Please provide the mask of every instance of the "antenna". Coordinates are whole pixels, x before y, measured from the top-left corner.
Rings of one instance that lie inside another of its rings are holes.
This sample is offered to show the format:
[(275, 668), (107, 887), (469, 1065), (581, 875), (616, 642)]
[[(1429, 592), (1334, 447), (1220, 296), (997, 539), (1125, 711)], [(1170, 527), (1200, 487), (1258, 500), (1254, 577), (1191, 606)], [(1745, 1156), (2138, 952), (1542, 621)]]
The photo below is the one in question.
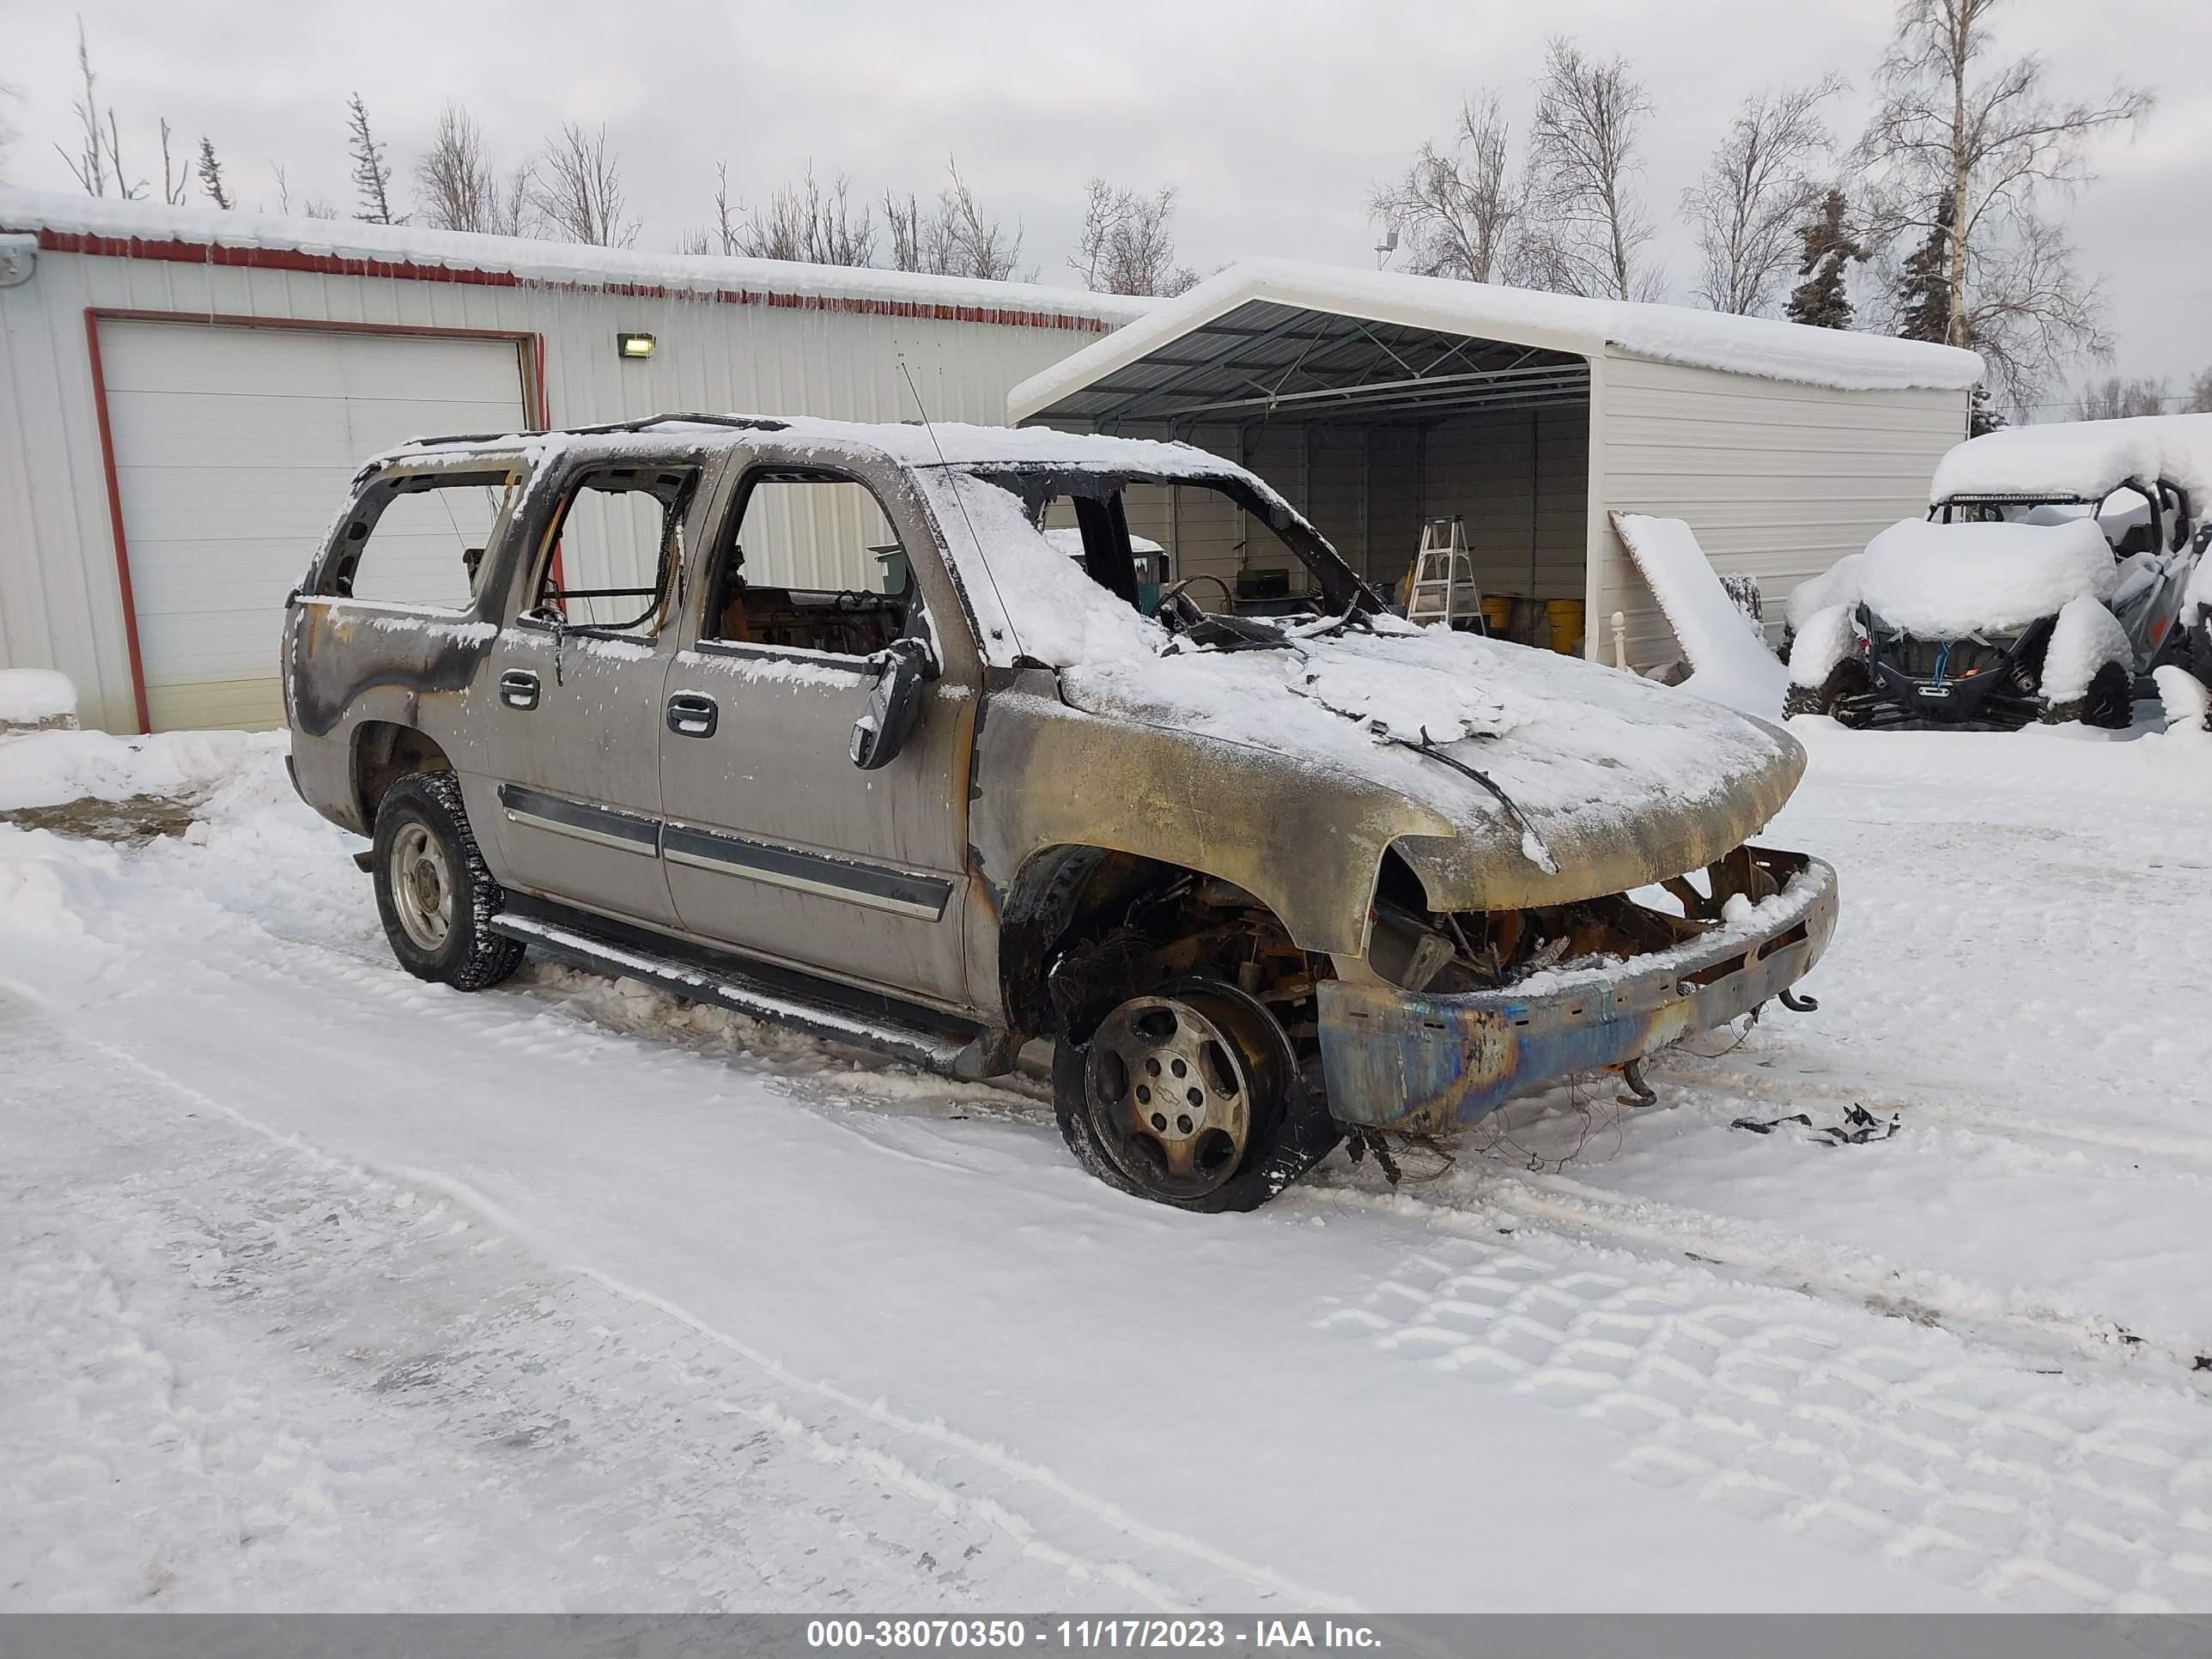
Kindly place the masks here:
[(905, 358), (902, 353), (896, 358), (901, 373), (915, 403), (921, 421), (935, 452), (977, 556), (1008, 628), (1012, 628), (1013, 618), (996, 581), (988, 556), (977, 536), (960, 492), (958, 477), (951, 471)]
[(1387, 228), (1383, 240), (1372, 249), (1377, 257), (1377, 270), (1383, 268), (1389, 258), (1398, 248), (1400, 242), (1400, 228), (1393, 224)]

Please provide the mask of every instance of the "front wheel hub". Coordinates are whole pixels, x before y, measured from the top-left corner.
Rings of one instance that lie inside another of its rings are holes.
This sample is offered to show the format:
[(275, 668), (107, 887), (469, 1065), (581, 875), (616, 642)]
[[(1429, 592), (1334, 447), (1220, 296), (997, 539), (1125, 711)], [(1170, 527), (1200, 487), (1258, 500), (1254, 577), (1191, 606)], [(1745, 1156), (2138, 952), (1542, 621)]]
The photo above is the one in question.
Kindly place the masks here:
[(1105, 1144), (1127, 1174), (1147, 1188), (1170, 1197), (1195, 1198), (1218, 1188), (1241, 1167), (1252, 1137), (1255, 1094), (1264, 1085), (1236, 1030), (1232, 1009), (1210, 1006), (1206, 999), (1156, 995), (1133, 999), (1111, 1012), (1091, 1038), (1085, 1073), (1087, 1103)]

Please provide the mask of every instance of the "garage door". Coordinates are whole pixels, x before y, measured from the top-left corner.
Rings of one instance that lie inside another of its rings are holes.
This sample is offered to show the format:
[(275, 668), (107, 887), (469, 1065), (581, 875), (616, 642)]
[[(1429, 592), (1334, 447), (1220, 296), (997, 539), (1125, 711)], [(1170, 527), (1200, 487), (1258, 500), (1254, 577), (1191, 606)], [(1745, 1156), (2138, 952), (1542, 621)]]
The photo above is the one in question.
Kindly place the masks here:
[(305, 572), (353, 475), (368, 455), (415, 435), (513, 430), (526, 425), (520, 352), (514, 342), (111, 320), (100, 323), (100, 353), (151, 728), (265, 727), (283, 723), (278, 664), (284, 599)]

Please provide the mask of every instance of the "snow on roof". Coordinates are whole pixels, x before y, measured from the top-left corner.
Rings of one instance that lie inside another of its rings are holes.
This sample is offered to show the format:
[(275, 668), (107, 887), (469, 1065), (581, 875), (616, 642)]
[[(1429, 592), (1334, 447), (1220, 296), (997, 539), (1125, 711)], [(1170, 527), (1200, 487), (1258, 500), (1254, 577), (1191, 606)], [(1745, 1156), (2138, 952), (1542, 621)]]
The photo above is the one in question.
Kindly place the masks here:
[(325, 220), (14, 190), (0, 190), (0, 230), (153, 243), (167, 242), (283, 251), (349, 261), (509, 274), (523, 283), (568, 286), (648, 285), (683, 292), (772, 292), (857, 301), (1015, 311), (1087, 319), (1114, 327), (1146, 314), (1156, 301), (1069, 289), (881, 270), (660, 252), (370, 223), (348, 219)]
[(2188, 490), (2192, 514), (2202, 517), (2212, 492), (2212, 414), (2185, 414), (2005, 428), (1967, 441), (1949, 450), (1938, 465), (1929, 490), (1934, 504), (1959, 496), (2021, 495), (2074, 495), (2094, 501), (2132, 477), (2148, 483), (2164, 478)]
[(1881, 621), (1923, 639), (1959, 638), (1977, 631), (2010, 629), (2057, 612), (2077, 597), (2107, 599), (2118, 586), (2118, 572), (2110, 546), (2094, 520), (2085, 519), (2049, 526), (2010, 523), (1932, 523), (1920, 520), (1904, 520), (1874, 537), (1856, 569), (1859, 596)]
[(1614, 301), (1461, 281), (1266, 259), (1237, 264), (1014, 388), (1009, 398), (1010, 419), (1021, 421), (1044, 412), (1061, 398), (1254, 300), (1597, 357), (1611, 348), (1630, 356), (1771, 380), (1850, 390), (1966, 389), (1980, 382), (1984, 366), (1974, 353), (1943, 345), (1667, 305)]

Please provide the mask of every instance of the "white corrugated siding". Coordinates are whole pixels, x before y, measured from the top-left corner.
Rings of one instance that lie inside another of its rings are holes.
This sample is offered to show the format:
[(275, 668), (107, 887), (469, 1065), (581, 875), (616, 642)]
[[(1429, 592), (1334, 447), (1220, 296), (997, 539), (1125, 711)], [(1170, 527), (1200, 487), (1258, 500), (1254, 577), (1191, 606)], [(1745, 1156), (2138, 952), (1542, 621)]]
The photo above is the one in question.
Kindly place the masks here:
[(1631, 665), (1648, 670), (1680, 658), (1680, 649), (1607, 517), (1607, 509), (1685, 519), (1721, 572), (1756, 575), (1763, 591), (1771, 636), (1779, 640), (1783, 602), (1791, 586), (1863, 547), (1872, 534), (1900, 518), (1922, 514), (1936, 460), (1965, 435), (1970, 394), (1965, 391), (1844, 392), (1651, 362), (1610, 351), (1599, 367), (1595, 388), (1598, 469), (1589, 526), (1592, 653), (1610, 654), (1609, 613), (1626, 612)]
[[(1091, 331), (1030, 325), (984, 324), (682, 297), (629, 297), (599, 292), (374, 277), (43, 252), (27, 283), (0, 292), (0, 665), (58, 668), (77, 684), (86, 724), (136, 729), (130, 662), (93, 395), (85, 318), (88, 307), (542, 334), (549, 416), (555, 425), (601, 422), (674, 410), (808, 414), (858, 420), (909, 420), (916, 412), (900, 368), (902, 358), (935, 420), (1001, 422), (1010, 387), (1094, 339)], [(614, 336), (628, 330), (655, 334), (657, 355), (644, 362), (617, 359)]]

